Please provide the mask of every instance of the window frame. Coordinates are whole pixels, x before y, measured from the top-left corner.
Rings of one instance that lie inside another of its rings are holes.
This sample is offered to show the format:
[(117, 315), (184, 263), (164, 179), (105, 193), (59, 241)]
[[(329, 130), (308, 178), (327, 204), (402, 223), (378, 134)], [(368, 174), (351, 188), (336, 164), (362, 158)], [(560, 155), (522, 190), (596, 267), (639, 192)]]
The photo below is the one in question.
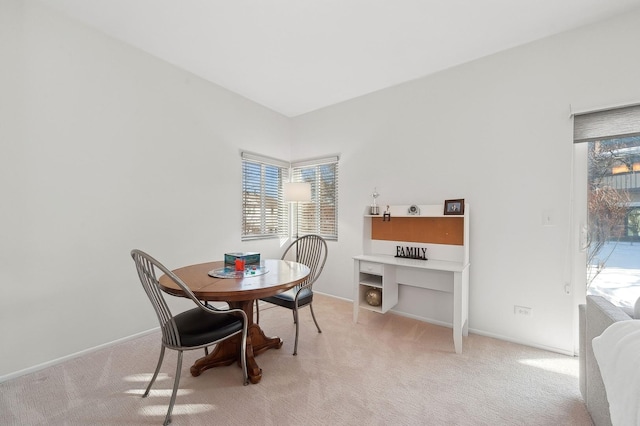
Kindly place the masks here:
[[(283, 182), (288, 179), (290, 166), (288, 162), (254, 153), (241, 152), (242, 173), (242, 189), (241, 240), (245, 241), (263, 239), (280, 238), (288, 234), (288, 226), (289, 210), (284, 201), (283, 192)], [(275, 186), (269, 181), (274, 172), (277, 176), (277, 182)], [(268, 205), (275, 206), (275, 213), (267, 214)], [(259, 169), (259, 174), (254, 171), (247, 173), (250, 168)], [(253, 204), (255, 206), (251, 208), (247, 207)], [(251, 192), (246, 188), (253, 188)]]
[(291, 225), (297, 236), (298, 232), (297, 226), (301, 230), (300, 235), (311, 234), (319, 235), (328, 240), (338, 240), (338, 222), (339, 206), (338, 202), (339, 184), (339, 156), (326, 157), (295, 162), (291, 166), (291, 182), (307, 182), (311, 184), (312, 199), (311, 203), (300, 203), (295, 206), (297, 223)]

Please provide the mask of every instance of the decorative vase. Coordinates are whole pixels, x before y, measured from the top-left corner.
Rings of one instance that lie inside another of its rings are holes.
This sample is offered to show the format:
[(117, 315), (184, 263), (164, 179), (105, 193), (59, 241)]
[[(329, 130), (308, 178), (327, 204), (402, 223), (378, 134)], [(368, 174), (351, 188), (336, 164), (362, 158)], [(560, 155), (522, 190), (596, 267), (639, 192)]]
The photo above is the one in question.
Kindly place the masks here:
[(379, 306), (381, 305), (382, 297), (381, 290), (376, 288), (371, 288), (366, 291), (365, 295), (365, 299), (368, 304), (372, 306)]

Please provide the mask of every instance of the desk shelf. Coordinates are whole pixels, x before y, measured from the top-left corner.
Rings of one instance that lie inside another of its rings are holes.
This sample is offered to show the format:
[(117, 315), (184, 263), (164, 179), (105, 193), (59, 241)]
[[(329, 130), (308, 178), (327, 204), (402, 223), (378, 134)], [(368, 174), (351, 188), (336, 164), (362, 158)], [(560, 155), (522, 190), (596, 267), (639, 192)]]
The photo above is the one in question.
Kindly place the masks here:
[(359, 281), (360, 285), (365, 286), (377, 288), (381, 288), (383, 287), (382, 282), (382, 276), (377, 275), (373, 275), (361, 272)]

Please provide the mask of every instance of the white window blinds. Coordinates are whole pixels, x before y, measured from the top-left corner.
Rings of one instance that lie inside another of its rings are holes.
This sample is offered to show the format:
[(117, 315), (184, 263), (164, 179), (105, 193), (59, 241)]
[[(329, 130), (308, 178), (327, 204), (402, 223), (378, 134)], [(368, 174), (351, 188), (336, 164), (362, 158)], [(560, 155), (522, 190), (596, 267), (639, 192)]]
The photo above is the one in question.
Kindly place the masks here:
[(283, 182), (287, 180), (289, 173), (289, 163), (279, 160), (242, 151), (242, 174), (243, 178), (242, 185), (242, 240), (277, 237), (286, 235), (288, 231), (288, 210), (285, 205), (282, 192)]
[(640, 135), (640, 105), (637, 105), (584, 113), (575, 114), (574, 119), (574, 142), (588, 142), (598, 140)]
[(298, 219), (294, 225), (300, 228), (294, 231), (295, 235), (316, 234), (330, 240), (337, 240), (338, 232), (338, 163), (339, 157), (332, 157), (292, 163), (292, 182), (307, 182), (311, 184), (312, 199), (311, 203), (299, 203), (296, 207), (298, 211)]

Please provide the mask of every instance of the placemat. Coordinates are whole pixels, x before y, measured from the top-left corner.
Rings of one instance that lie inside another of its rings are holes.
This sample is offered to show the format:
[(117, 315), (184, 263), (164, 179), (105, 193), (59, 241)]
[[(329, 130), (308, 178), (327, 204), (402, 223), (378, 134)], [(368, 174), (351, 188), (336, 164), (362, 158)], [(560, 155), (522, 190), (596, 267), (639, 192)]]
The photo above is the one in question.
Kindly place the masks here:
[(246, 278), (250, 277), (259, 276), (267, 273), (268, 271), (265, 267), (259, 266), (249, 266), (244, 269), (244, 271), (236, 271), (234, 267), (228, 265), (227, 267), (215, 269), (208, 272), (209, 276), (217, 278)]

